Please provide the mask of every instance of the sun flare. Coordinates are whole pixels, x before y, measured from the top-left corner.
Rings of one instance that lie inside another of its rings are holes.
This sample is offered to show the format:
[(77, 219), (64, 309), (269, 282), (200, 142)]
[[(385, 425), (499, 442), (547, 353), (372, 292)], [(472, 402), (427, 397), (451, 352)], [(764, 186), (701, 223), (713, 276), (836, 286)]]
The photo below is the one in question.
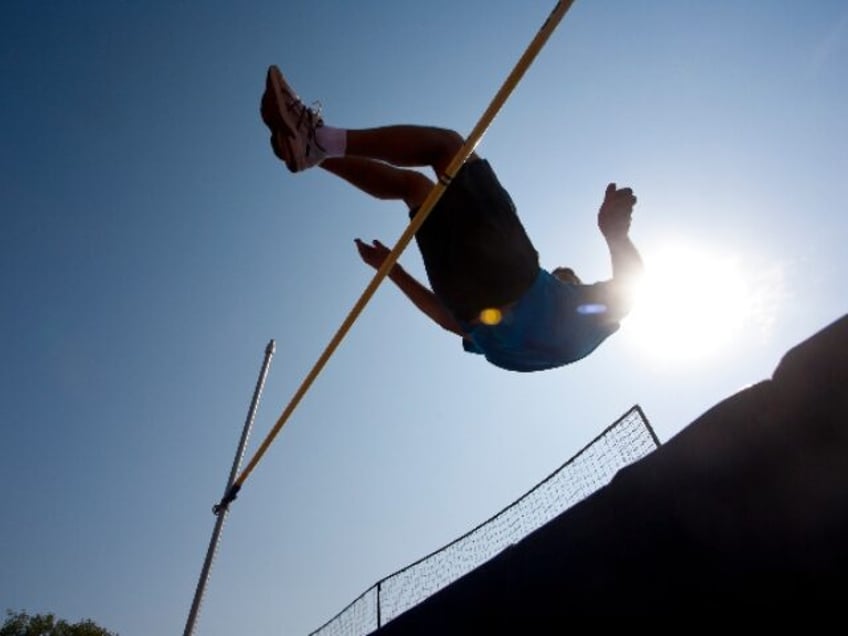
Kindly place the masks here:
[(743, 269), (731, 258), (713, 254), (688, 246), (679, 245), (652, 255), (650, 259), (646, 258), (646, 273), (636, 293), (636, 305), (624, 325), (632, 340), (655, 357), (670, 359), (684, 359), (703, 358), (719, 353), (731, 343), (750, 312), (750, 293)]

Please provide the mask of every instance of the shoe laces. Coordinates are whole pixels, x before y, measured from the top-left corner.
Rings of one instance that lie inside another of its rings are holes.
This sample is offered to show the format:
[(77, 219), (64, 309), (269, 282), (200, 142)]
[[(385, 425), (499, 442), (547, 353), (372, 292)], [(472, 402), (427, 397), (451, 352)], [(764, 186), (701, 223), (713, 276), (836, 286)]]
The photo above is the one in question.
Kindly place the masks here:
[[(322, 106), (321, 102), (316, 100), (308, 108), (304, 106), (304, 111), (302, 112), (301, 117), (308, 113), (309, 122), (308, 127), (308, 141), (316, 147), (322, 154), (327, 150), (318, 142), (316, 133), (318, 128), (322, 127), (324, 124), (321, 114)], [(310, 150), (308, 146), (307, 151)]]
[(299, 112), (296, 129), (305, 128), (307, 143), (307, 154), (312, 145), (316, 146), (322, 153), (326, 151), (318, 142), (316, 136), (316, 130), (324, 125), (321, 115), (322, 105), (320, 101), (315, 100), (308, 106), (299, 99), (291, 102), (288, 107), (291, 110), (298, 110)]
[(288, 105), (288, 110), (298, 111), (298, 120), (296, 126), (298, 130), (305, 124), (308, 129), (319, 127), (323, 125), (323, 121), (320, 116), (322, 107), (321, 103), (317, 100), (308, 106), (298, 98), (291, 101)]

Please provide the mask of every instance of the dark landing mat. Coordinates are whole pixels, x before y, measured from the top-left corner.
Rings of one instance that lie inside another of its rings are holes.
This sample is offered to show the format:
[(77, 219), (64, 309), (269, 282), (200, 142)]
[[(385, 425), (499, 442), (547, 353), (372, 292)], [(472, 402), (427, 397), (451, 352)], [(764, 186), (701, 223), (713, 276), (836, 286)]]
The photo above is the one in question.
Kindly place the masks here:
[(620, 471), (611, 483), (489, 561), (373, 633), (379, 636), (422, 634), (529, 633), (532, 627), (549, 634), (569, 629), (568, 618), (591, 616), (684, 614), (709, 620), (742, 614), (760, 619), (791, 615), (817, 620), (823, 615), (842, 615), (848, 583), (848, 314), (785, 353), (773, 375), (721, 401), (648, 456)]

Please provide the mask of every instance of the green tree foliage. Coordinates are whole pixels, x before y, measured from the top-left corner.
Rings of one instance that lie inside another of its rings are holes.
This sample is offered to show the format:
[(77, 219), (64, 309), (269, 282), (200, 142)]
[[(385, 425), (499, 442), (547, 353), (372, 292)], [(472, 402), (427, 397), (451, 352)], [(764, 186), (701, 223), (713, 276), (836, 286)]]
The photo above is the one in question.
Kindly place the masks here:
[(61, 619), (57, 620), (53, 614), (39, 614), (31, 616), (25, 612), (15, 612), (11, 610), (6, 610), (7, 617), (0, 630), (0, 636), (118, 636), (118, 634), (107, 630), (99, 626), (89, 619), (83, 620), (77, 623), (71, 624)]

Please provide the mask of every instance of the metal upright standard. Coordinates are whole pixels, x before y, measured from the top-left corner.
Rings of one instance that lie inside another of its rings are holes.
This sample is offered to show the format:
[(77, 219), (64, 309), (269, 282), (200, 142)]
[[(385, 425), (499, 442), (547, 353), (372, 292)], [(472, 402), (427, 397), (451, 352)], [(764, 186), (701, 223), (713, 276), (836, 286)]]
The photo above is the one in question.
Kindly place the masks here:
[[(224, 493), (230, 492), (241, 464), (257, 407), (275, 348), (275, 342), (273, 338), (266, 346), (262, 368), (258, 378), (237, 450)], [(216, 520), (195, 594), (184, 632), (184, 636), (189, 636), (193, 633), (202, 599), (220, 537), (227, 511), (227, 506), (215, 506)]]

